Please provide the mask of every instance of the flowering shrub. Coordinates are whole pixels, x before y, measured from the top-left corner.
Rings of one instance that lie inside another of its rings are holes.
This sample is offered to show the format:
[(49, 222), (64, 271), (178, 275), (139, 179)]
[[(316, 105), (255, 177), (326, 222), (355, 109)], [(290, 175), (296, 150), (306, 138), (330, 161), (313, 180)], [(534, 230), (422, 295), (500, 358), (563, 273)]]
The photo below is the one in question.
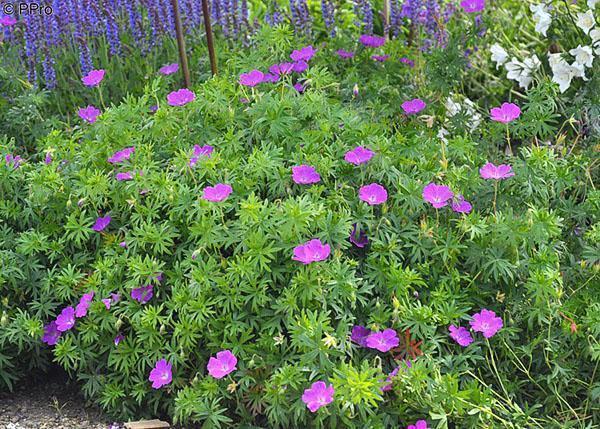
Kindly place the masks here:
[[(429, 51), (369, 34), (335, 40), (328, 46), (295, 43), (289, 30), (264, 28), (253, 49), (232, 57), (219, 76), (188, 89), (166, 84), (159, 65), (144, 93), (109, 107), (102, 97), (116, 78), (102, 68), (75, 79), (93, 105), (78, 111), (80, 116), (37, 139), (32, 150), (6, 138), (2, 140), (0, 274), (2, 317), (0, 321), (0, 381), (11, 386), (27, 368), (56, 361), (79, 382), (84, 393), (113, 414), (125, 418), (162, 414), (186, 425), (199, 422), (207, 427), (466, 427), (565, 427), (599, 423), (597, 367), (600, 356), (599, 207), (594, 139), (576, 129), (565, 116), (555, 144), (542, 145), (530, 121), (549, 101), (543, 84), (523, 102), (485, 93), (476, 102), (457, 91), (475, 80), (461, 64), (456, 45)], [(466, 28), (471, 29), (485, 1), (461, 1)], [(303, 2), (296, 2), (294, 19), (302, 21)], [(379, 54), (391, 56), (380, 65), (370, 58)], [(441, 52), (448, 52), (449, 62), (442, 65)], [(370, 8), (362, 4), (368, 27)]]

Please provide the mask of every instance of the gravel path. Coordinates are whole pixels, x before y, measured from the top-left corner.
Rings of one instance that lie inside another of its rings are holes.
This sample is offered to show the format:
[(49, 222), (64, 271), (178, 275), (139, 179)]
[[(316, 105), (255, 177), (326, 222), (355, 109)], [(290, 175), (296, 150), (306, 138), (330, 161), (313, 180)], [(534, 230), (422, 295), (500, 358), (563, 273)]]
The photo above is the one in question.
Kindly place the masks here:
[(68, 386), (62, 374), (57, 374), (18, 384), (13, 392), (0, 391), (0, 429), (120, 429), (124, 426), (115, 424), (104, 416), (97, 408), (86, 406), (84, 399), (78, 391), (76, 386)]

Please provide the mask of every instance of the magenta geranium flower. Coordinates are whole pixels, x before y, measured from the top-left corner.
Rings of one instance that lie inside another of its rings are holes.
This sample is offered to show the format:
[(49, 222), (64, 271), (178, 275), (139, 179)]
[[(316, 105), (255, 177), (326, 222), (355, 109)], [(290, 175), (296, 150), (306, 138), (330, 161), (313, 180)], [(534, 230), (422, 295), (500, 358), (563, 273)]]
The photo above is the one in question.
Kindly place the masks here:
[(260, 71), (255, 69), (248, 73), (244, 73), (240, 74), (239, 79), (239, 83), (244, 86), (253, 87), (263, 82), (265, 77), (264, 73)]
[(292, 177), (293, 181), (297, 184), (309, 184), (318, 183), (321, 179), (320, 175), (317, 172), (314, 167), (307, 165), (301, 165), (292, 167)]
[(305, 390), (302, 396), (302, 400), (307, 406), (310, 411), (314, 413), (320, 408), (327, 405), (333, 401), (334, 391), (333, 385), (327, 386), (325, 382), (319, 381), (312, 384), (310, 388)]
[(89, 105), (85, 108), (80, 108), (78, 111), (78, 116), (82, 119), (89, 123), (95, 123), (98, 117), (101, 113), (101, 111), (95, 107), (91, 105)]
[(292, 64), (292, 70), (297, 73), (302, 73), (307, 70), (309, 66), (307, 62), (305, 61), (298, 61)]
[(405, 64), (412, 68), (413, 67), (415, 66), (414, 61), (406, 57), (402, 57), (401, 59), (400, 57), (400, 62)]
[(131, 297), (135, 300), (143, 304), (147, 303), (153, 296), (153, 287), (152, 283), (147, 285), (132, 289), (131, 293)]
[(135, 147), (131, 146), (119, 151), (116, 151), (113, 155), (109, 157), (107, 161), (110, 163), (114, 164), (123, 162), (129, 159), (130, 159), (131, 155), (135, 152)]
[(193, 152), (193, 156), (191, 157), (189, 162), (189, 166), (192, 167), (197, 163), (200, 158), (201, 157), (205, 157), (210, 158), (212, 153), (214, 149), (213, 146), (207, 145), (202, 146), (198, 145), (194, 145)]
[(174, 91), (168, 94), (167, 97), (168, 104), (172, 106), (182, 106), (187, 104), (195, 100), (195, 94), (190, 90), (186, 88), (184, 88)]
[(361, 200), (366, 202), (370, 205), (378, 205), (383, 203), (387, 200), (388, 196), (386, 189), (383, 186), (376, 183), (373, 183), (368, 185), (362, 186), (359, 190), (359, 197)]
[(461, 326), (458, 327), (454, 325), (449, 326), (450, 337), (457, 343), (462, 347), (466, 347), (474, 341), (469, 331), (465, 328)]
[(355, 54), (351, 51), (347, 51), (342, 49), (338, 50), (337, 49), (336, 53), (340, 58), (347, 59), (353, 58)]
[(114, 345), (117, 346), (120, 342), (124, 340), (124, 336), (120, 333), (116, 335), (114, 339)]
[(460, 4), (464, 11), (468, 13), (474, 13), (481, 12), (485, 7), (485, 0), (462, 0)]
[(360, 36), (359, 41), (362, 44), (367, 47), (380, 47), (384, 45), (385, 43), (385, 38), (380, 36), (368, 35), (365, 34)]
[(216, 357), (210, 357), (209, 361), (207, 365), (207, 369), (210, 375), (216, 379), (220, 379), (224, 377), (232, 372), (237, 369), (236, 367), (237, 363), (237, 359), (230, 350), (225, 350), (217, 353)]
[(512, 103), (504, 103), (499, 107), (495, 107), (490, 110), (491, 120), (503, 123), (508, 123), (518, 118), (521, 113), (521, 109), (516, 104)]
[(497, 166), (489, 162), (479, 169), (480, 175), (483, 179), (502, 180), (506, 179), (515, 175), (513, 171), (511, 166), (503, 164)]
[(367, 347), (366, 341), (369, 336), (372, 332), (371, 330), (363, 326), (359, 325), (355, 325), (352, 329), (351, 335), (350, 337), (351, 341), (357, 344), (362, 347)]
[(452, 202), (451, 206), (453, 211), (459, 213), (463, 213), (467, 214), (471, 212), (472, 210), (472, 206), (470, 202), (466, 201), (462, 195), (458, 195)]
[(232, 189), (231, 185), (218, 183), (214, 187), (208, 186), (203, 189), (203, 194), (202, 199), (212, 202), (220, 202), (225, 200), (232, 193)]
[(16, 24), (18, 22), (17, 21), (14, 17), (8, 16), (4, 16), (0, 18), (0, 26), (10, 27)]
[(422, 111), (426, 107), (426, 103), (421, 100), (422, 99), (416, 98), (414, 99), (403, 102), (401, 106), (406, 115), (411, 115), (416, 114)]
[(345, 154), (344, 159), (347, 162), (357, 165), (368, 162), (374, 155), (375, 153), (367, 148), (359, 146)]
[(398, 373), (400, 368), (399, 366), (389, 373), (385, 380), (386, 384), (380, 388), (382, 392), (392, 391), (393, 379)]
[(450, 189), (449, 187), (442, 185), (438, 185), (434, 183), (430, 183), (425, 186), (422, 192), (422, 196), (424, 200), (430, 203), (434, 208), (438, 209), (443, 207), (447, 205), (449, 201), (454, 197), (454, 193)]
[(164, 75), (170, 75), (177, 72), (179, 70), (179, 66), (178, 63), (174, 63), (163, 66), (159, 69), (159, 73), (163, 74)]
[(93, 292), (95, 291), (90, 291), (82, 296), (78, 304), (75, 309), (75, 317), (79, 318), (87, 316), (87, 312), (95, 293)]
[(290, 56), (290, 58), (294, 61), (306, 61), (306, 62), (310, 61), (313, 57), (317, 51), (310, 45), (297, 50), (294, 50)]
[(273, 74), (278, 76), (290, 74), (293, 70), (294, 66), (294, 63), (287, 62), (276, 64), (274, 64), (269, 67), (269, 71)]
[(117, 181), (125, 181), (132, 180), (133, 178), (133, 173), (131, 172), (120, 172), (115, 175)]
[(55, 321), (56, 325), (56, 329), (61, 332), (64, 332), (69, 330), (74, 326), (75, 322), (75, 309), (71, 306), (70, 306), (63, 309), (62, 311), (57, 317)]
[(108, 216), (96, 218), (97, 219), (92, 227), (93, 230), (97, 232), (103, 231), (109, 224), (111, 221), (111, 216), (107, 215)]
[(299, 93), (301, 94), (304, 93), (305, 89), (304, 85), (302, 83), (298, 82), (297, 83), (293, 85), (294, 89)]
[(101, 70), (92, 70), (85, 76), (82, 79), (83, 84), (89, 87), (95, 87), (99, 85), (104, 78), (105, 74), (105, 70), (99, 69)]
[(366, 340), (366, 347), (376, 349), (382, 352), (387, 352), (393, 348), (398, 346), (399, 342), (399, 339), (395, 330), (391, 329), (386, 329), (380, 332), (374, 332), (369, 335)]
[(58, 329), (55, 321), (53, 321), (44, 327), (44, 333), (42, 337), (42, 342), (43, 342), (51, 346), (56, 344), (61, 335), (61, 333)]
[(372, 55), (371, 58), (372, 59), (375, 61), (379, 62), (383, 62), (387, 61), (390, 57), (390, 55)]
[(23, 161), (21, 157), (18, 155), (14, 156), (11, 154), (7, 154), (5, 157), (5, 162), (8, 167), (12, 167), (14, 169), (18, 169), (20, 166), (22, 161)]
[(152, 383), (152, 387), (155, 389), (159, 389), (163, 386), (170, 384), (172, 380), (172, 365), (164, 359), (160, 359), (156, 364), (154, 368), (150, 371), (149, 379)]
[(350, 242), (354, 244), (356, 246), (360, 248), (364, 248), (369, 242), (366, 232), (362, 230), (358, 231), (357, 230), (357, 224), (353, 224), (353, 228), (349, 237)]
[(279, 81), (280, 77), (279, 75), (271, 73), (265, 73), (263, 78), (262, 82), (267, 83), (274, 83)]
[(469, 322), (473, 330), (477, 332), (482, 332), (485, 338), (490, 338), (494, 336), (503, 326), (503, 322), (501, 318), (496, 316), (495, 312), (487, 309), (482, 309), (480, 313), (477, 313), (472, 316), (472, 320)]
[(426, 420), (419, 420), (414, 425), (410, 425), (406, 428), (409, 429), (429, 429)]
[(51, 164), (53, 160), (52, 155), (50, 152), (47, 152), (44, 159), (44, 163), (47, 165)]
[(320, 261), (327, 259), (330, 254), (331, 249), (329, 244), (324, 244), (318, 239), (313, 239), (305, 243), (294, 248), (293, 253), (292, 259), (307, 264)]

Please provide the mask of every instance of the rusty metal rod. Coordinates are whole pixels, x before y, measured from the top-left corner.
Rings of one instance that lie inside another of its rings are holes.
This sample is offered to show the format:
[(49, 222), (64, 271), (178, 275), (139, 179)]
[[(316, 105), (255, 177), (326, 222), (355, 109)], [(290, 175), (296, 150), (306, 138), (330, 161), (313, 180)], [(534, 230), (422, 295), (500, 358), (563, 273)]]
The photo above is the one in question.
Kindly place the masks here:
[(185, 41), (182, 28), (181, 19), (178, 2), (178, 0), (172, 0), (173, 14), (174, 12), (175, 28), (177, 41), (181, 68), (184, 80), (184, 85), (187, 89), (191, 87), (191, 81), (187, 58), (185, 45)]
[(208, 48), (211, 70), (213, 76), (217, 75), (218, 71), (214, 46), (213, 35), (208, 4), (208, 0), (202, 0), (202, 6), (204, 25), (205, 25), (206, 39)]

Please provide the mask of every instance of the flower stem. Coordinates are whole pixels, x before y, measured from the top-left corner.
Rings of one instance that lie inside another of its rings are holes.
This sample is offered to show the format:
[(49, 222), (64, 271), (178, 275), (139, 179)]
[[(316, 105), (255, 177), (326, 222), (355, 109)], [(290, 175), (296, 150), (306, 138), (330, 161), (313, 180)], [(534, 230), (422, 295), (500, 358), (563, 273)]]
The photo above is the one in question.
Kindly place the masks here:
[(494, 214), (496, 214), (496, 204), (497, 198), (498, 182), (496, 179), (494, 182), (494, 193), (493, 206)]
[(506, 136), (509, 149), (510, 154), (512, 157), (513, 153), (511, 145), (510, 135), (509, 131), (508, 124), (506, 124)]

